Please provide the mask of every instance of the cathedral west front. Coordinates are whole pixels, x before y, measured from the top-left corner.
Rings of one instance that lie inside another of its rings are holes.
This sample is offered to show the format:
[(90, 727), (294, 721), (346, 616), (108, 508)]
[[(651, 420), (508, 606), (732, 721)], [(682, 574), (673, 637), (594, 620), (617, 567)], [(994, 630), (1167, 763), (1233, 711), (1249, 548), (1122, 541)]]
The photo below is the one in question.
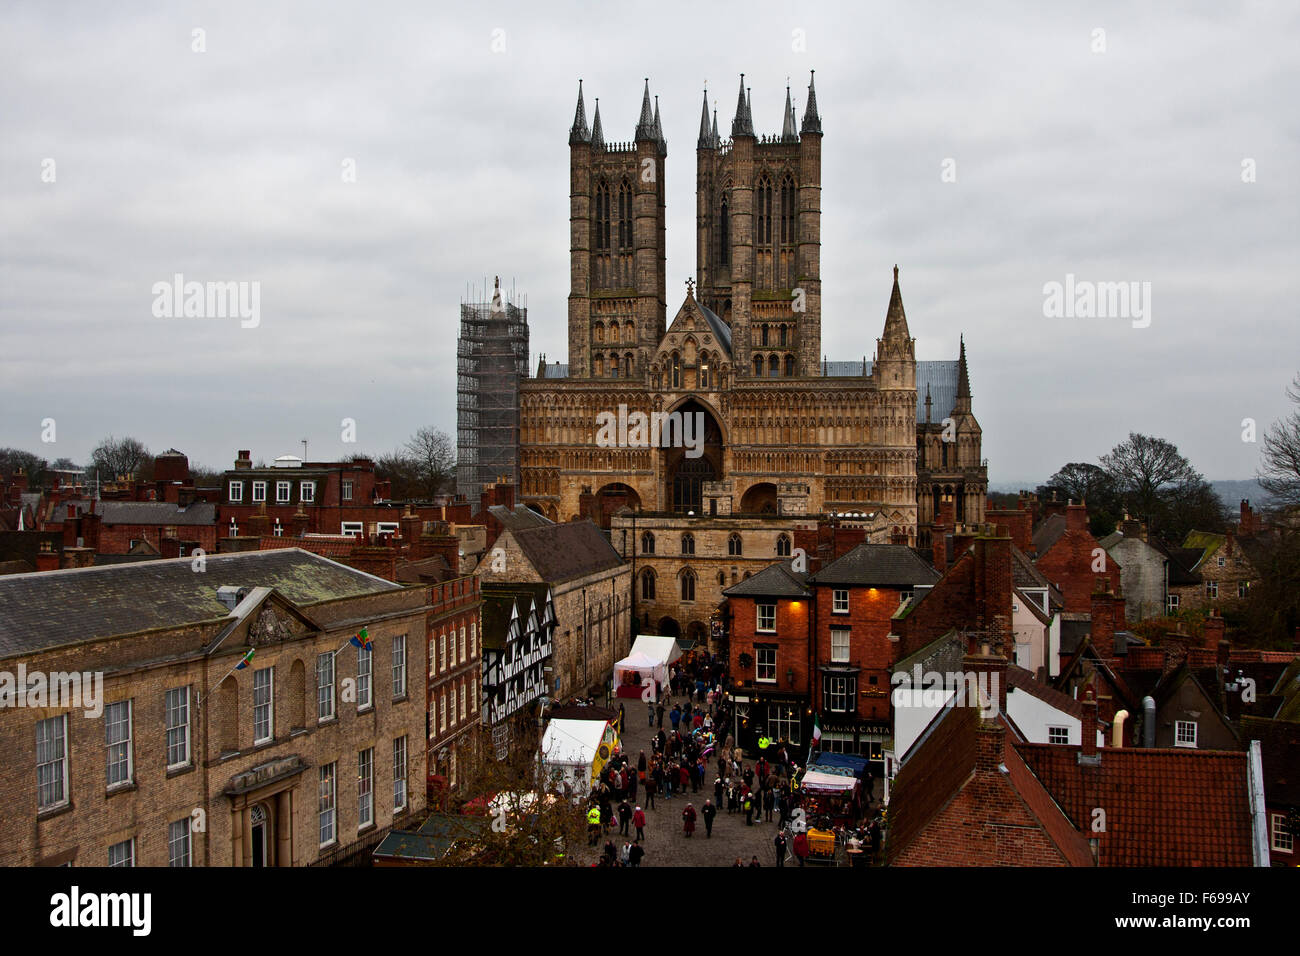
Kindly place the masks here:
[[(667, 144), (647, 85), (632, 141), (606, 141), (598, 100), (589, 126), (581, 85), (570, 135), (570, 277), (567, 364), (542, 362), (520, 389), (520, 499), (558, 522), (588, 516), (607, 529), (618, 514), (692, 522), (702, 530), (740, 518), (852, 516), (867, 527), (871, 541), (925, 546), (941, 500), (951, 499), (958, 522), (982, 523), (988, 483), (979, 425), (973, 415), (964, 341), (955, 360), (917, 362), (895, 266), (881, 331), (868, 360), (828, 361), (821, 354), (822, 291), (820, 269), (822, 123), (811, 80), (801, 120), (788, 93), (779, 133), (757, 135), (743, 75), (728, 138), (723, 138), (705, 97), (696, 152), (696, 271), (677, 292), (670, 322), (666, 278), (665, 195)], [(639, 413), (660, 418), (677, 413), (703, 425), (690, 447), (600, 440), (602, 416)]]

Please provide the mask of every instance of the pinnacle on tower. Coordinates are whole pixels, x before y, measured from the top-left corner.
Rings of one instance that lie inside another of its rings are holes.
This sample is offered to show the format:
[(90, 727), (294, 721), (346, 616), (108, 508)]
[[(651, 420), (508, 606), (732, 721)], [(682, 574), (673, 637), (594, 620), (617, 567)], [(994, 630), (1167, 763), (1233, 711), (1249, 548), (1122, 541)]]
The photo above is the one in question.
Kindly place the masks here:
[(806, 108), (802, 123), (801, 132), (805, 134), (809, 133), (822, 134), (821, 122), (816, 103), (814, 80), (815, 71), (810, 71), (810, 81), (808, 89), (808, 95)]
[(717, 148), (720, 144), (720, 137), (717, 122), (717, 111), (715, 106), (713, 113), (711, 133), (713, 147)]
[(736, 115), (732, 125), (732, 137), (743, 136), (754, 137), (754, 130), (748, 104), (746, 98), (746, 89), (744, 85), (744, 74), (741, 74)]
[(591, 135), (591, 141), (593, 148), (603, 149), (605, 144), (599, 109), (599, 98), (595, 98), (595, 103), (593, 121)]
[(699, 137), (697, 144), (697, 149), (713, 148), (715, 144), (712, 141), (709, 122), (709, 111), (708, 104), (707, 89), (704, 90), (702, 113)]
[(796, 128), (794, 108), (792, 104), (789, 85), (787, 87), (787, 94), (784, 113), (783, 127), (781, 139), (783, 143), (797, 142), (798, 138)]
[(635, 140), (640, 141), (646, 139), (657, 140), (654, 124), (654, 120), (650, 102), (650, 95), (648, 89), (648, 79), (646, 77), (641, 112), (635, 135)]
[(667, 151), (667, 144), (661, 127), (658, 99), (656, 94), (655, 100), (653, 124), (655, 135), (659, 148), (660, 155), (666, 155)]
[(956, 397), (959, 400), (965, 399), (968, 404), (971, 397), (968, 369), (964, 344), (964, 334), (960, 341), (959, 366), (959, 378)]
[(906, 343), (911, 339), (904, 311), (898, 277), (899, 271), (897, 265), (894, 265), (894, 280), (884, 330), (882, 341), (888, 343), (896, 341)]
[(572, 145), (591, 142), (591, 132), (588, 128), (585, 113), (585, 108), (582, 89), (582, 80), (579, 79), (579, 90), (573, 126), (570, 131), (569, 142)]

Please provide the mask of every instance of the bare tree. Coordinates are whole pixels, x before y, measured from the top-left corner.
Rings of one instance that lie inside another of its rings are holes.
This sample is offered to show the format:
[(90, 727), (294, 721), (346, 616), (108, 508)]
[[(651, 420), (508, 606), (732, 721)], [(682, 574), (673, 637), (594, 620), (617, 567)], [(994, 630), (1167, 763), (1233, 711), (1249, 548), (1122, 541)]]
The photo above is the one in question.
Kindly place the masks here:
[(1100, 459), (1101, 466), (1109, 476), (1123, 502), (1132, 514), (1157, 520), (1163, 515), (1167, 495), (1173, 488), (1199, 481), (1201, 477), (1174, 444), (1159, 438), (1131, 432), (1127, 440), (1118, 445)]
[(1273, 425), (1265, 437), (1262, 455), (1263, 461), (1258, 477), (1259, 483), (1273, 498), (1276, 504), (1286, 507), (1300, 507), (1300, 374), (1297, 375), (1287, 390), (1287, 395), (1298, 407), (1289, 416)]
[(34, 454), (18, 448), (0, 448), (0, 475), (10, 477), (20, 469), (27, 475), (29, 488), (35, 490), (40, 487), (44, 477), (44, 471), (47, 466), (47, 461)]
[(135, 476), (150, 459), (150, 454), (146, 446), (134, 438), (128, 437), (117, 439), (110, 435), (99, 443), (91, 454), (91, 472), (98, 470), (102, 480), (110, 481), (119, 476)]
[(421, 497), (431, 499), (440, 493), (453, 477), (456, 462), (455, 445), (446, 433), (431, 426), (420, 428), (404, 447), (414, 467), (412, 490)]

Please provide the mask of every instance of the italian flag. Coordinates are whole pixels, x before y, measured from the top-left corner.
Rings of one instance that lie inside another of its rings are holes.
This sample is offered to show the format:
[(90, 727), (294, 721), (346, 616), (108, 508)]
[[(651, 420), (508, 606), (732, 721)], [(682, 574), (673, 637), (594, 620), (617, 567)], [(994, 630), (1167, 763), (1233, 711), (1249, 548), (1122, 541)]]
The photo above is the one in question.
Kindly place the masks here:
[(815, 715), (814, 720), (814, 724), (812, 736), (812, 742), (813, 746), (818, 746), (822, 735), (820, 724), (819, 715)]

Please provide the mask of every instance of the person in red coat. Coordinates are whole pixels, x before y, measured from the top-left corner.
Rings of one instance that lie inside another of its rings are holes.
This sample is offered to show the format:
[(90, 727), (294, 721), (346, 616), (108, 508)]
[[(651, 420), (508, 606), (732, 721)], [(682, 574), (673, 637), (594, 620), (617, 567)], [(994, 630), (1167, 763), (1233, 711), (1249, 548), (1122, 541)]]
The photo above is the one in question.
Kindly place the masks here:
[(805, 832), (800, 832), (795, 835), (792, 849), (800, 867), (804, 866), (804, 861), (809, 852), (807, 836)]
[(646, 824), (646, 816), (641, 806), (636, 806), (632, 819), (632, 824), (636, 831), (636, 839), (640, 841), (645, 839), (644, 832), (644, 828)]
[(696, 818), (696, 812), (692, 805), (689, 803), (682, 813), (684, 824), (684, 831), (687, 838), (691, 837), (694, 831)]

